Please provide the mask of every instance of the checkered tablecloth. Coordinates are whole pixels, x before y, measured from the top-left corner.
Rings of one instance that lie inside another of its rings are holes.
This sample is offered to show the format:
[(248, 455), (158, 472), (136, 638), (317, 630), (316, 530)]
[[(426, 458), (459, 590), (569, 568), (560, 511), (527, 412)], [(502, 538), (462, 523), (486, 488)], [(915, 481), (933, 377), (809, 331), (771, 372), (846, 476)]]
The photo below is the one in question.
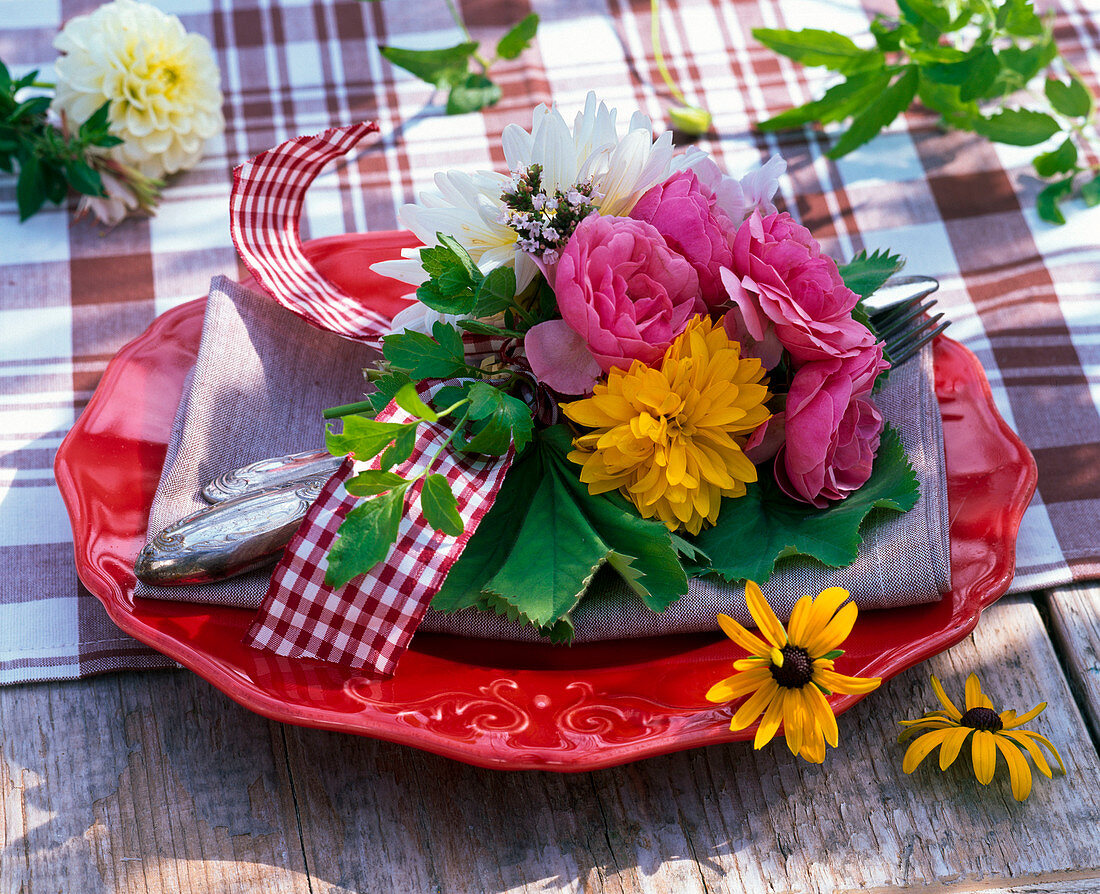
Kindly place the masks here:
[[(317, 180), (307, 200), (306, 227), (309, 236), (395, 228), (397, 211), (442, 168), (503, 168), (500, 131), (513, 120), (528, 126), (531, 106), (550, 99), (573, 110), (595, 84), (609, 105), (641, 109), (662, 124), (667, 101), (649, 44), (649, 3), (644, 0), (464, 1), (461, 6), (475, 37), (491, 41), (530, 9), (543, 17), (535, 47), (497, 69), (504, 99), (485, 113), (446, 118), (432, 89), (383, 61), (377, 44), (422, 48), (458, 43), (461, 37), (442, 1), (360, 3), (355, 0), (161, 0), (156, 5), (180, 15), (187, 29), (209, 36), (222, 71), (227, 128), (197, 169), (171, 183), (159, 216), (106, 230), (89, 220), (71, 223), (71, 209), (47, 210), (21, 226), (16, 219), (13, 180), (0, 178), (0, 682), (70, 678), (118, 668), (159, 666), (167, 661), (119, 633), (75, 577), (68, 520), (52, 479), (53, 452), (89, 398), (109, 358), (160, 312), (204, 293), (211, 276), (242, 274), (229, 238), (228, 204), (233, 166), (289, 137), (366, 119), (377, 120), (382, 137)], [(740, 171), (779, 151), (790, 163), (780, 200), (840, 257), (864, 248), (889, 247), (909, 257), (909, 271), (938, 276), (955, 337), (976, 351), (987, 371), (999, 409), (1034, 452), (1040, 468), (1039, 492), (1021, 530), (1015, 590), (1032, 589), (1100, 575), (1100, 209), (1073, 206), (1068, 226), (1056, 228), (1038, 221), (1032, 201), (1040, 186), (1028, 173), (1032, 151), (993, 146), (968, 134), (940, 134), (931, 115), (911, 113), (887, 134), (839, 163), (825, 159), (830, 137), (807, 132), (765, 137), (751, 133), (751, 124), (812, 96), (826, 75), (781, 61), (752, 40), (751, 28), (827, 26), (853, 34), (864, 32), (873, 5), (847, 0), (678, 0), (664, 4), (665, 53), (686, 93), (712, 110), (719, 139), (700, 144), (732, 171)], [(17, 73), (39, 66), (48, 80), (55, 54), (50, 43), (63, 20), (97, 6), (96, 0), (0, 0), (0, 57)], [(1058, 44), (1095, 92), (1100, 64), (1100, 9), (1084, 0), (1054, 3)]]

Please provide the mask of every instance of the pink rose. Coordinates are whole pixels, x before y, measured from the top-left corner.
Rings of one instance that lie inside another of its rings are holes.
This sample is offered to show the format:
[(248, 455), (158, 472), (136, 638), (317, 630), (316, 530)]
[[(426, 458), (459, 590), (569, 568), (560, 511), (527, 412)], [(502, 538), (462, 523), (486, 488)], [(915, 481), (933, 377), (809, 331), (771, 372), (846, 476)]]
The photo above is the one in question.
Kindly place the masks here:
[(798, 365), (819, 360), (853, 357), (874, 344), (874, 336), (864, 325), (852, 319), (851, 313), (859, 297), (844, 285), (834, 261), (820, 252), (820, 248), (807, 229), (796, 223), (784, 212), (763, 218), (755, 211), (739, 228), (734, 240), (732, 272), (724, 274), (723, 281), (744, 323), (744, 327), (755, 341), (767, 344), (773, 333)]
[(870, 476), (884, 422), (877, 408), (868, 398), (876, 378), (888, 365), (883, 359), (881, 346), (876, 345), (855, 357), (811, 362), (797, 369), (787, 398), (785, 414), (785, 443), (775, 458), (775, 477), (782, 490), (794, 499), (823, 508), (862, 486)]
[(698, 277), (692, 265), (678, 253), (671, 250), (657, 229), (642, 221), (592, 213), (579, 224), (567, 244), (557, 267), (554, 285), (558, 306), (563, 318), (580, 337), (604, 373), (616, 366), (627, 368), (635, 358), (650, 366), (659, 361), (672, 340), (682, 332), (695, 310), (699, 290)]
[(630, 212), (630, 217), (650, 223), (660, 232), (670, 247), (684, 256), (697, 272), (703, 305), (696, 308), (700, 312), (725, 303), (728, 297), (720, 277), (720, 270), (732, 264), (732, 239), (736, 226), (718, 206), (714, 192), (702, 183), (693, 171), (680, 171), (646, 192)]

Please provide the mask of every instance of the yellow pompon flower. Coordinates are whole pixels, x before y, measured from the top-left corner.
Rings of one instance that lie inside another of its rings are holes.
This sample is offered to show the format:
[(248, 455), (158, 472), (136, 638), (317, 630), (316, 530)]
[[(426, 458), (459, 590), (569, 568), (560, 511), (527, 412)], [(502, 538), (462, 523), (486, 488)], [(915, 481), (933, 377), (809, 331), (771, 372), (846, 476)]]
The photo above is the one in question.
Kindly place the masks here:
[(899, 721), (906, 728), (898, 737), (899, 744), (917, 735), (905, 754), (902, 767), (906, 774), (912, 773), (925, 757), (939, 746), (939, 768), (944, 771), (954, 762), (967, 739), (972, 734), (971, 754), (977, 780), (984, 785), (991, 781), (995, 772), (998, 750), (1003, 755), (1008, 766), (1013, 797), (1022, 802), (1030, 795), (1033, 774), (1020, 749), (1029, 754), (1039, 771), (1048, 778), (1052, 778), (1052, 770), (1037, 743), (1041, 743), (1055, 757), (1063, 775), (1065, 767), (1055, 746), (1041, 734), (1018, 728), (1038, 716), (1046, 707), (1045, 701), (1019, 717), (1010, 709), (997, 713), (990, 700), (982, 691), (978, 676), (970, 673), (965, 686), (965, 712), (961, 712), (946, 694), (939, 680), (931, 675), (932, 686), (944, 710), (926, 712), (919, 720)]
[(732, 664), (737, 673), (713, 685), (705, 695), (708, 700), (721, 703), (748, 696), (733, 715), (730, 730), (742, 730), (763, 714), (753, 744), (759, 750), (773, 738), (782, 724), (788, 748), (812, 763), (824, 762), (826, 741), (835, 748), (839, 741), (835, 714), (825, 696), (832, 693), (865, 694), (880, 686), (881, 679), (846, 676), (835, 672), (833, 660), (843, 653), (837, 647), (849, 636), (859, 612), (848, 591), (837, 587), (825, 589), (816, 598), (806, 595), (797, 600), (785, 630), (755, 582), (746, 581), (747, 608), (759, 627), (763, 640), (723, 613), (716, 617), (726, 635), (751, 655)]
[(722, 497), (744, 496), (747, 482), (757, 481), (757, 470), (741, 449), (749, 434), (771, 416), (765, 405), (769, 395), (760, 360), (741, 358), (739, 342), (730, 340), (722, 327), (698, 315), (669, 346), (658, 368), (651, 368), (635, 360), (628, 370), (613, 367), (605, 383), (597, 384), (592, 397), (561, 405), (567, 417), (592, 431), (576, 438), (569, 458), (582, 466), (580, 478), (594, 495), (618, 489), (646, 519), (656, 517), (672, 531), (682, 527), (694, 534), (717, 519)]

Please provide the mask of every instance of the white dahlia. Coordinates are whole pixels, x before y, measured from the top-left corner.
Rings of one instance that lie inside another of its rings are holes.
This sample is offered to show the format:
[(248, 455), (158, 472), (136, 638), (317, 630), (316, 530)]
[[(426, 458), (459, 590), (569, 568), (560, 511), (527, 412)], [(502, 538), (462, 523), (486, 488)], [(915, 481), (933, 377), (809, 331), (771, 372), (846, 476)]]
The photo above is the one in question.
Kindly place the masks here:
[(156, 178), (195, 166), (202, 154), (205, 141), (224, 130), (220, 76), (209, 42), (202, 35), (188, 34), (177, 17), (135, 0), (113, 0), (89, 14), (70, 19), (53, 43), (64, 55), (57, 60), (57, 91), (52, 106), (74, 125), (84, 122), (106, 101), (110, 101), (110, 132), (125, 141), (110, 152), (117, 161), (132, 166), (146, 176)]

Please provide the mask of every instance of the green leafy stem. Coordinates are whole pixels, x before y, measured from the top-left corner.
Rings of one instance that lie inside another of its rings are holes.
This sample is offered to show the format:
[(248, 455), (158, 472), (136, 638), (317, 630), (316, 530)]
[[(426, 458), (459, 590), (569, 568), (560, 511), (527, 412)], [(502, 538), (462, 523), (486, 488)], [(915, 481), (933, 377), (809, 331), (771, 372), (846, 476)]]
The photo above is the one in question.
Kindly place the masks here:
[[(1037, 175), (1050, 181), (1036, 199), (1040, 218), (1058, 225), (1066, 221), (1059, 205), (1077, 193), (1089, 207), (1100, 203), (1099, 168), (1082, 163), (1096, 141), (1096, 101), (1079, 75), (1057, 50), (1050, 19), (1041, 18), (1028, 0), (898, 0), (898, 17), (877, 16), (869, 28), (875, 45), (866, 49), (840, 33), (816, 29), (790, 30), (754, 29), (754, 36), (769, 48), (806, 66), (822, 66), (844, 77), (818, 98), (758, 124), (763, 131), (847, 121), (847, 128), (827, 154), (838, 159), (868, 142), (916, 100), (940, 115), (944, 127), (974, 132), (998, 143), (1033, 147), (1061, 135), (1055, 149), (1039, 153), (1032, 161)], [(1031, 85), (1044, 70), (1047, 74), (1041, 94)]]
[[(445, 0), (448, 10), (465, 39), (454, 46), (428, 50), (414, 50), (384, 45), (380, 47), (381, 54), (393, 64), (409, 72), (418, 78), (448, 93), (446, 112), (450, 115), (474, 112), (498, 102), (502, 95), (500, 87), (490, 79), (490, 71), (497, 61), (516, 59), (534, 41), (540, 17), (534, 13), (527, 15), (506, 32), (499, 40), (492, 58), (487, 58), (480, 50), (480, 44), (474, 40), (453, 0)], [(480, 70), (471, 70), (471, 63), (475, 63)], [(377, 2), (377, 0), (361, 0), (361, 2)]]

